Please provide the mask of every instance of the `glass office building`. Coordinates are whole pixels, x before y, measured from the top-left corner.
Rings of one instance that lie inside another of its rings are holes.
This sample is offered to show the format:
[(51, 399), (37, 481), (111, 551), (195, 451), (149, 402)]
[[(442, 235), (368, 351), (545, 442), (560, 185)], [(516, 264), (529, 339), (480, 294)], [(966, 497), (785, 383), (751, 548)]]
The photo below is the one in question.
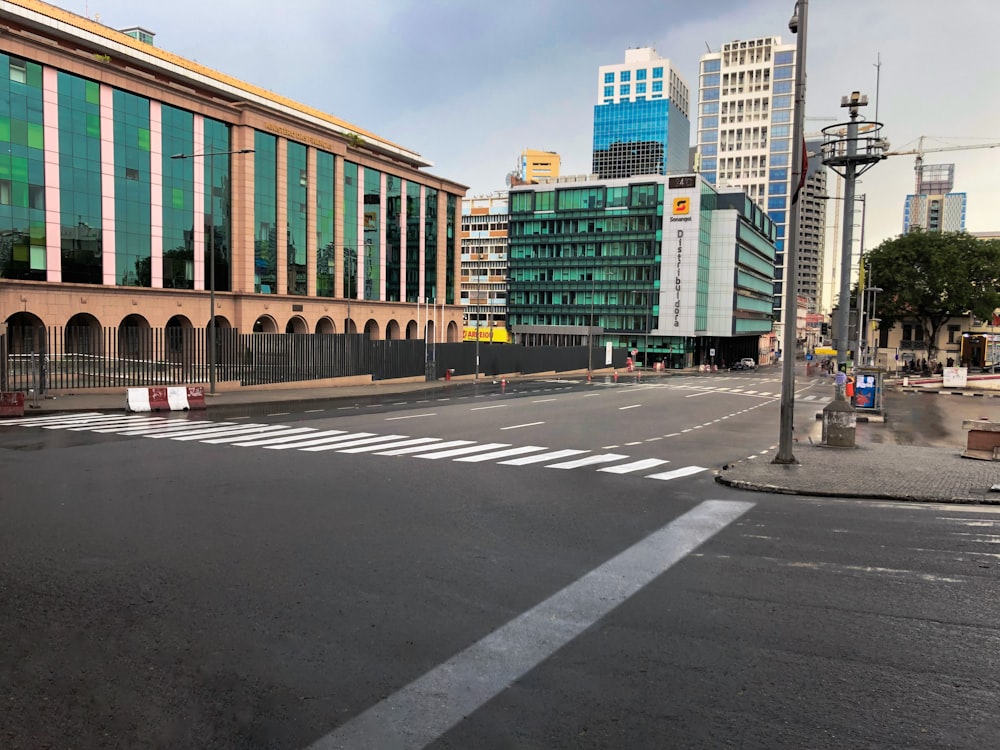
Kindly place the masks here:
[(694, 174), (660, 177), (636, 177), (622, 180), (570, 181), (512, 187), (509, 198), (508, 321), (516, 343), (607, 344), (636, 351), (640, 361), (674, 367), (731, 362), (745, 356), (759, 357), (760, 338), (770, 333), (776, 232), (773, 222), (741, 192), (718, 192)]
[(374, 339), (416, 336), (419, 300), (440, 303), (451, 340), (460, 340), (462, 319), (454, 288), (460, 248), (454, 227), (464, 186), (425, 172), (430, 163), (417, 153), (333, 117), (155, 48), (152, 33), (127, 34), (34, 0), (4, 4), (0, 16), (8, 30), (0, 38), (0, 152), (0, 321), (16, 327), (77, 325), (203, 328), (209, 319), (209, 293), (215, 295), (218, 327), (261, 332), (364, 332)]
[(594, 116), (592, 173), (602, 179), (625, 178), (635, 175), (661, 175), (688, 171), (690, 127), (688, 116), (689, 89), (668, 60), (658, 56), (653, 48), (627, 49), (624, 63), (601, 66), (598, 76), (598, 93)]

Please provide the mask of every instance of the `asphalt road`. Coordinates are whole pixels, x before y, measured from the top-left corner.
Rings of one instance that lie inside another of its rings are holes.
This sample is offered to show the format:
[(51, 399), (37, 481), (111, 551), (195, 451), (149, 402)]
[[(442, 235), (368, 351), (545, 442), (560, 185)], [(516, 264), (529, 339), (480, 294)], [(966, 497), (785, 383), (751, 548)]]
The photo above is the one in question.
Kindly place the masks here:
[[(546, 383), (503, 391), (483, 386), (407, 403), (306, 405), (293, 413), (229, 414), (120, 423), (104, 416), (0, 427), (0, 643), (0, 743), (3, 747), (288, 748), (318, 747), (565, 748), (649, 747), (980, 748), (993, 744), (1000, 696), (996, 592), (998, 510), (765, 496), (731, 490), (712, 482), (711, 468), (774, 445), (779, 384), (767, 374), (742, 373), (713, 379), (672, 379), (668, 385)], [(797, 411), (797, 435), (814, 428), (814, 414), (806, 407)], [(530, 464), (533, 455), (577, 451)]]

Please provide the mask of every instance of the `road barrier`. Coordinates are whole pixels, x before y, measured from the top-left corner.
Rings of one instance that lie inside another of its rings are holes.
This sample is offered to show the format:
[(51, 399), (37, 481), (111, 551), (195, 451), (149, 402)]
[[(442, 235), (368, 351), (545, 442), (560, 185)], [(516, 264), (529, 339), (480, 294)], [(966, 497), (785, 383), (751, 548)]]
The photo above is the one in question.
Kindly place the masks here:
[(24, 414), (24, 408), (25, 394), (22, 392), (2, 392), (0, 395), (0, 417), (22, 417)]
[(203, 386), (181, 386), (172, 387), (128, 388), (126, 396), (126, 411), (134, 412), (178, 411), (202, 410), (207, 408)]

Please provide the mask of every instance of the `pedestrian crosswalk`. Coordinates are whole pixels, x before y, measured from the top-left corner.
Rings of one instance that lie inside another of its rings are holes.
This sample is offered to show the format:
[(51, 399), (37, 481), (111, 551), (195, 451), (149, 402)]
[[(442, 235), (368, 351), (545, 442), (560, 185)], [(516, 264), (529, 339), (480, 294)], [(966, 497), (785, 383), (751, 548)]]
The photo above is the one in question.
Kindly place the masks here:
[(663, 481), (698, 474), (708, 469), (691, 465), (667, 471), (647, 472), (663, 468), (670, 460), (658, 458), (635, 458), (625, 454), (593, 452), (585, 449), (557, 449), (536, 445), (517, 446), (507, 443), (426, 437), (331, 429), (322, 430), (314, 428), (275, 424), (178, 420), (170, 417), (101, 414), (95, 412), (32, 417), (4, 423), (0, 425), (130, 436), (269, 450), (294, 450), (308, 453), (333, 452), (348, 454), (366, 453), (381, 456), (405, 456), (428, 460), (449, 460), (457, 462), (491, 462), (507, 466), (525, 466), (537, 464), (549, 469), (568, 470), (589, 468), (603, 473), (636, 476)]

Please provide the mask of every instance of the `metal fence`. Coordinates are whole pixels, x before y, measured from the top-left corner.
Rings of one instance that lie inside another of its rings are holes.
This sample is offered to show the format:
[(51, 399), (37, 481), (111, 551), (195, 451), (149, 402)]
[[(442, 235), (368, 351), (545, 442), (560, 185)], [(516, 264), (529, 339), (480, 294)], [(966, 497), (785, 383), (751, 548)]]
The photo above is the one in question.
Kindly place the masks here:
[[(221, 329), (217, 332), (214, 364), (217, 382), (237, 382), (244, 386), (307, 381), (352, 376), (370, 376), (375, 380), (414, 377), (443, 378), (448, 369), (458, 375), (543, 372), (587, 369), (588, 363), (603, 366), (605, 349), (595, 349), (589, 355), (586, 347), (519, 346), (507, 344), (433, 343), (422, 340), (371, 340), (362, 334), (292, 334), (242, 333), (233, 329)], [(75, 390), (96, 388), (164, 386), (209, 383), (210, 377), (206, 330), (175, 327), (161, 329), (77, 327), (9, 327), (6, 337), (0, 337), (0, 390), (26, 391)], [(624, 366), (626, 351), (616, 349), (612, 356), (616, 367)]]

